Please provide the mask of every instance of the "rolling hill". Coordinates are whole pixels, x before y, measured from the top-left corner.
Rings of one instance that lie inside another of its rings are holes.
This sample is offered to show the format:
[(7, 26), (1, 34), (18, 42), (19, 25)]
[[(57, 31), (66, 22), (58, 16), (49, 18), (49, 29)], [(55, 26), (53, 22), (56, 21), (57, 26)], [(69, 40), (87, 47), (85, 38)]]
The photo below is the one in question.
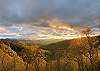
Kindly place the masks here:
[[(72, 46), (80, 46), (81, 43), (87, 43), (86, 40), (88, 38), (84, 37), (83, 38), (79, 38), (67, 40), (62, 41), (54, 43), (53, 43), (46, 45), (45, 45), (41, 47), (52, 48), (66, 48)], [(95, 39), (98, 38), (99, 43), (100, 41), (100, 34), (99, 36), (91, 37), (91, 39)], [(99, 44), (100, 46), (100, 43)]]

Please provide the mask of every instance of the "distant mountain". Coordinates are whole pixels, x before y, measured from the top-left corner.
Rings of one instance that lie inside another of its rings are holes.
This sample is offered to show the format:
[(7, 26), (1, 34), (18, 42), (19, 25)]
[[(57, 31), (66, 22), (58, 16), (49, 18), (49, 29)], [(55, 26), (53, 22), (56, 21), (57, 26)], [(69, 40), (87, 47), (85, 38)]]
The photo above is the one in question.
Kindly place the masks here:
[[(42, 47), (51, 48), (66, 48), (72, 46), (76, 46), (74, 47), (79, 46), (77, 47), (82, 46), (79, 44), (84, 43), (86, 43), (86, 37), (82, 37), (84, 38), (79, 38), (67, 40), (62, 41), (54, 43), (48, 44), (49, 45), (45, 45)], [(99, 36), (91, 37), (92, 38), (98, 37), (100, 40), (100, 34)], [(99, 42), (100, 42), (100, 41), (99, 40)], [(99, 44), (100, 46), (100, 43)]]
[(65, 40), (63, 41), (58, 42), (54, 43), (53, 43), (46, 45), (42, 46), (44, 47), (49, 48), (65, 48), (70, 46), (70, 41), (72, 40)]
[(100, 24), (98, 25), (97, 25), (94, 27), (100, 28)]
[(33, 43), (40, 45), (47, 45), (55, 43), (62, 41), (64, 41), (64, 39), (42, 39), (40, 40), (32, 40)]

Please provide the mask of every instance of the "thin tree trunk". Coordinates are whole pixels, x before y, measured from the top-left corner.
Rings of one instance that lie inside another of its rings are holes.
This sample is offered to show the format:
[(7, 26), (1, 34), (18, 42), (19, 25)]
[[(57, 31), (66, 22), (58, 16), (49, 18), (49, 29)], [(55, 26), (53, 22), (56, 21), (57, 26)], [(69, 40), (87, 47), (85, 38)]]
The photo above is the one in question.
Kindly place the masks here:
[(35, 71), (39, 71), (39, 59), (37, 59), (35, 63)]
[(61, 70), (60, 65), (60, 59), (57, 59), (57, 71), (61, 71), (60, 68)]
[(15, 56), (14, 59), (14, 71), (16, 71), (16, 65)]
[(48, 64), (49, 66), (48, 62), (46, 62), (45, 71), (48, 71)]
[(26, 70), (24, 71), (28, 71), (29, 69), (28, 68), (29, 64), (27, 62), (26, 64)]
[(2, 68), (3, 66), (2, 71), (7, 71), (6, 67), (5, 69), (4, 59), (4, 55), (2, 58)]

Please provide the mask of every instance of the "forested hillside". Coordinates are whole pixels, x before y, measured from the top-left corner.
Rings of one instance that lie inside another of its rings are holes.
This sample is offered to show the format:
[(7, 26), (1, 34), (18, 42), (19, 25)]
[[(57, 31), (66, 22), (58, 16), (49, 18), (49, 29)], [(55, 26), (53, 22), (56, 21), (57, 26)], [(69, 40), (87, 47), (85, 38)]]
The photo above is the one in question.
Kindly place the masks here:
[(75, 39), (67, 40), (43, 46), (38, 45), (31, 42), (32, 43), (28, 43), (23, 40), (6, 39), (1, 39), (0, 42), (0, 71), (100, 71), (100, 36), (95, 36), (97, 37), (87, 37)]

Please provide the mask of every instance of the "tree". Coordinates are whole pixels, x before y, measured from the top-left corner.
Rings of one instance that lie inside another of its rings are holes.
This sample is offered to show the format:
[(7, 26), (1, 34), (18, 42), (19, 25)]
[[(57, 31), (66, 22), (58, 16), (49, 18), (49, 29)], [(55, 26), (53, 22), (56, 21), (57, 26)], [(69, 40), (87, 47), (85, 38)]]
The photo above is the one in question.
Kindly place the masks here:
[(57, 49), (53, 48), (52, 50), (52, 48), (48, 48), (46, 49), (47, 51), (45, 53), (45, 58), (43, 59), (47, 62), (46, 63), (45, 71), (53, 71), (51, 70), (56, 71), (61, 71), (61, 59), (63, 54), (63, 50), (59, 48), (55, 48)]
[(19, 54), (20, 58), (21, 56), (26, 65), (26, 69), (24, 70), (29, 71), (29, 64), (31, 64), (34, 60), (34, 56), (32, 55), (34, 55), (31, 50), (27, 49), (25, 49), (22, 51), (23, 52)]
[(90, 62), (90, 71), (95, 71), (96, 70), (95, 65), (96, 61), (98, 61), (98, 42), (96, 41), (98, 41), (96, 37), (94, 36), (93, 38), (92, 34), (93, 30), (92, 32), (91, 28), (88, 27), (86, 30), (82, 31), (83, 35), (84, 33), (85, 38), (82, 38), (81, 47), (82, 47), (81, 52), (84, 56), (88, 58)]

